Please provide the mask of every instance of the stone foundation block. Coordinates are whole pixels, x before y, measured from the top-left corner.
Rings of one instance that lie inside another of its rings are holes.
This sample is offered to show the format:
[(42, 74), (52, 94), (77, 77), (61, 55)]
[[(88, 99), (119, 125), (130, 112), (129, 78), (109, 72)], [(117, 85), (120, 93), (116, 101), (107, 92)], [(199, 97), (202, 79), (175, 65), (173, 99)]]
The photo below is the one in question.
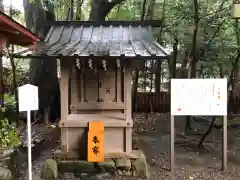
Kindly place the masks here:
[(140, 144), (139, 140), (137, 136), (133, 136), (132, 139), (132, 149), (135, 150), (139, 150), (140, 148)]
[(98, 167), (99, 167), (101, 171), (106, 172), (113, 172), (117, 169), (116, 168), (114, 160), (110, 159), (105, 159), (104, 162), (102, 162), (98, 163)]
[[(150, 178), (149, 168), (145, 157), (142, 151), (140, 150), (135, 150), (137, 149), (133, 150), (129, 153), (123, 152), (116, 152), (107, 154), (106, 153), (104, 162), (96, 163), (90, 163), (86, 161), (69, 159), (60, 160), (60, 158), (57, 162), (58, 170), (60, 173), (64, 173), (71, 172), (75, 174), (75, 176), (79, 176), (82, 178), (83, 176), (90, 180), (90, 177), (95, 177), (97, 180), (96, 175), (98, 175), (102, 177), (102, 175), (108, 175), (108, 176), (114, 173), (121, 176), (129, 176), (142, 177), (148, 179)], [(98, 174), (100, 173), (101, 175)]]
[(117, 159), (115, 160), (116, 164), (116, 168), (119, 169), (123, 170), (128, 171), (131, 169), (131, 163), (130, 159), (124, 158), (119, 158), (121, 159)]
[(128, 158), (133, 160), (137, 159), (142, 158), (143, 155), (145, 157), (142, 151), (140, 150), (132, 150), (130, 154), (129, 153)]
[(0, 167), (0, 180), (13, 180), (13, 177), (11, 171), (9, 169)]
[(42, 179), (57, 179), (58, 177), (58, 169), (56, 161), (52, 159), (47, 159), (44, 165), (41, 176)]
[(124, 176), (132, 176), (132, 172), (130, 171), (124, 171), (123, 169), (122, 174)]
[(58, 168), (59, 172), (64, 173), (68, 172), (79, 173), (93, 173), (97, 171), (98, 170), (94, 167), (94, 163), (90, 163), (86, 161), (76, 160), (62, 160), (58, 162)]
[(133, 176), (138, 177), (142, 177), (148, 179), (150, 178), (149, 168), (147, 163), (145, 155), (144, 156), (143, 152), (139, 152), (140, 154), (139, 158), (135, 159), (132, 163), (132, 166)]

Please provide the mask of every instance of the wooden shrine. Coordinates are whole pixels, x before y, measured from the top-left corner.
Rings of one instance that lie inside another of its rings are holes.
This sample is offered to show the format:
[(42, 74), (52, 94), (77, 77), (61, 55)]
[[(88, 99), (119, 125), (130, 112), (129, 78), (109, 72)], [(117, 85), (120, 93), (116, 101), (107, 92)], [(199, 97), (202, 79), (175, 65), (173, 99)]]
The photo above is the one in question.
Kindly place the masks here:
[(20, 24), (4, 13), (0, 11), (0, 95), (1, 105), (3, 102), (3, 92), (2, 73), (2, 58), (4, 55), (8, 56), (8, 54), (7, 47), (11, 44), (21, 46), (27, 46), (31, 45), (40, 40), (40, 38), (39, 37), (35, 35), (30, 31)]
[(60, 69), (61, 73), (60, 78), (61, 102), (61, 119), (59, 125), (61, 129), (61, 152), (68, 157), (77, 157), (81, 159), (86, 159), (87, 153), (87, 138), (89, 122), (96, 121), (100, 121), (104, 122), (104, 154), (120, 152), (130, 152), (132, 149), (132, 129), (133, 125), (131, 103), (132, 69), (143, 66), (145, 60), (149, 59), (160, 60), (165, 58), (169, 55), (166, 50), (157, 43), (153, 36), (152, 28), (158, 27), (162, 24), (158, 21), (132, 22), (114, 22), (110, 21), (104, 22), (58, 21), (51, 24), (51, 27), (44, 41), (37, 44), (35, 50), (28, 53), (27, 57), (43, 58), (58, 58), (61, 63)]

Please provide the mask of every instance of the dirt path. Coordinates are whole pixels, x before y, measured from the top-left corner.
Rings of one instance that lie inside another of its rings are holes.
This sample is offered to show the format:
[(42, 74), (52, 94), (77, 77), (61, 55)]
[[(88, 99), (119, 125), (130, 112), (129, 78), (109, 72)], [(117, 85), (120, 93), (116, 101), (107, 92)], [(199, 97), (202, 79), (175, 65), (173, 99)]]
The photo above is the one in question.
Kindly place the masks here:
[[(169, 149), (169, 115), (163, 114), (153, 114), (148, 117), (148, 122), (143, 116), (139, 115), (135, 116), (135, 130), (138, 134), (140, 141), (140, 145), (146, 156), (152, 173), (151, 179), (154, 180), (218, 180), (240, 180), (240, 134), (238, 129), (230, 130), (228, 132), (228, 160), (228, 170), (224, 173), (220, 171), (221, 167), (221, 130), (214, 129), (212, 134), (207, 139), (205, 145), (207, 152), (199, 152), (195, 145), (200, 138), (199, 136), (186, 136), (182, 133), (184, 124), (182, 119), (176, 119), (176, 141), (175, 145), (176, 155), (176, 171), (172, 173), (168, 171)], [(49, 157), (54, 149), (59, 148), (59, 144), (50, 141), (49, 146), (50, 147), (45, 149), (40, 157), (33, 164), (33, 174), (34, 180), (40, 180), (41, 170), (45, 160)], [(142, 178), (122, 177), (113, 176), (105, 179), (112, 180), (140, 180)], [(61, 176), (58, 180), (80, 180), (70, 173)], [(206, 130), (206, 126), (198, 123), (194, 123), (194, 127), (202, 131)], [(21, 180), (27, 179), (27, 173), (25, 173), (25, 177), (22, 177)]]
[[(60, 132), (58, 128), (50, 130), (48, 134), (45, 134), (45, 136), (47, 136), (41, 144), (37, 144), (34, 151), (32, 155), (33, 157), (33, 161), (32, 165), (33, 165), (32, 170), (33, 176), (32, 174), (33, 180), (41, 180), (41, 178), (40, 177), (42, 168), (46, 159), (52, 156), (52, 151), (56, 149), (59, 149), (60, 143), (59, 145)], [(16, 180), (28, 180), (27, 160), (28, 159), (25, 159), (26, 162), (24, 167), (22, 167), (22, 176)]]
[[(175, 144), (176, 166), (176, 170), (174, 174), (167, 171), (168, 167), (170, 139), (169, 132), (169, 115), (163, 114), (153, 114), (148, 118), (150, 123), (147, 122), (144, 117), (138, 119), (138, 126), (137, 130), (141, 129), (140, 126), (142, 127), (142, 132), (140, 136), (141, 144), (150, 165), (152, 165), (153, 171), (152, 179), (202, 179), (200, 180), (209, 179), (223, 180), (230, 179), (228, 180), (240, 179), (240, 138), (239, 129), (228, 129), (228, 169), (226, 173), (221, 172), (221, 137), (222, 133), (221, 130), (214, 129), (204, 144), (207, 150), (206, 152), (200, 152), (197, 146), (197, 144), (201, 136), (185, 136), (183, 132), (184, 128), (184, 122), (182, 118), (176, 118), (175, 124), (176, 138)], [(197, 129), (202, 133), (208, 128), (202, 123), (194, 123), (193, 127)]]

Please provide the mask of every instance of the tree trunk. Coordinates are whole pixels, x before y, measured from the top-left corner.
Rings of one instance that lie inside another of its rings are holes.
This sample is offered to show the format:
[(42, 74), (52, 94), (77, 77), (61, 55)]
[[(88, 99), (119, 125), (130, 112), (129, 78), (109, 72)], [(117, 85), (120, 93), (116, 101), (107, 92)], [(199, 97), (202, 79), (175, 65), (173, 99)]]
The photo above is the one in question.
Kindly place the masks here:
[[(38, 86), (39, 90), (39, 107), (40, 113), (43, 112), (43, 114), (50, 114), (58, 110), (54, 109), (60, 107), (53, 107), (54, 101), (59, 98), (55, 97), (60, 95), (58, 89), (59, 88), (57, 78), (57, 61), (53, 59), (49, 60), (50, 59), (32, 59), (30, 63), (30, 75), (29, 79), (31, 84)], [(35, 33), (39, 36), (43, 38), (47, 35), (48, 29), (43, 28), (43, 24), (47, 21), (55, 21), (54, 7), (50, 4), (46, 4), (47, 10), (46, 10), (41, 7), (40, 0), (36, 0), (32, 3), (29, 2), (29, 0), (23, 0), (24, 7), (25, 13), (25, 17), (27, 28), (31, 29)], [(50, 116), (43, 115), (43, 117), (47, 117), (43, 120), (46, 122), (49, 120)], [(47, 111), (51, 108), (51, 112)], [(53, 117), (54, 119), (57, 117)]]
[(161, 88), (161, 69), (162, 61), (156, 61), (155, 72), (155, 88), (156, 94), (160, 94)]
[(82, 5), (84, 1), (85, 0), (78, 0), (77, 5), (77, 10), (75, 19), (77, 20), (81, 20), (82, 18)]
[[(170, 76), (170, 80), (172, 78), (176, 78), (176, 67), (177, 61), (178, 51), (178, 47), (179, 41), (176, 35), (174, 38), (173, 46), (172, 44), (173, 49), (172, 58), (168, 58), (168, 67)], [(169, 83), (169, 90), (171, 90), (171, 83)]]
[[(147, 20), (152, 20), (154, 13), (154, 8), (156, 1), (157, 0), (151, 0), (148, 10), (147, 15)], [(165, 1), (167, 0), (164, 0), (164, 5), (165, 3)], [(163, 11), (164, 13), (164, 9), (163, 7)]]
[(148, 69), (147, 65), (148, 61), (145, 61), (144, 65), (145, 65), (143, 73), (144, 77), (143, 88), (144, 86), (145, 100), (145, 114), (146, 112), (145, 116), (146, 115), (145, 117), (147, 120), (148, 116), (148, 102), (147, 104), (148, 100), (148, 97), (146, 91), (147, 93), (146, 87), (147, 89), (147, 81), (148, 73)]
[(89, 20), (100, 21), (105, 21), (106, 16), (107, 16), (115, 5), (119, 4), (125, 0), (114, 0), (110, 1), (106, 0), (92, 0), (91, 7), (90, 15), (89, 16)]
[(71, 0), (70, 5), (68, 8), (67, 15), (67, 19), (68, 21), (72, 21), (74, 18), (74, 0)]
[[(205, 148), (203, 147), (203, 143), (206, 138), (211, 132), (213, 128), (215, 120), (216, 120), (216, 116), (213, 116), (212, 119), (211, 123), (208, 128), (207, 130), (201, 138), (198, 144), (198, 147), (201, 149)], [(221, 22), (218, 26), (212, 37), (208, 43), (207, 46), (205, 46), (203, 47), (199, 57), (204, 57), (205, 52), (209, 47), (211, 43), (216, 36), (220, 30), (221, 25), (222, 27), (223, 22)], [(224, 76), (222, 64), (217, 65), (219, 66), (220, 77), (223, 78)], [(224, 4), (224, 1), (222, 1), (222, 3), (220, 5), (219, 9), (223, 9), (222, 8)], [(205, 26), (207, 27), (207, 22)]]
[[(238, 49), (237, 48), (238, 54), (240, 54), (240, 39), (239, 34), (240, 36), (239, 31), (239, 22), (236, 18), (235, 27), (235, 31), (237, 43)], [(239, 64), (237, 63), (234, 68), (234, 77), (233, 75), (234, 79), (234, 84), (238, 82), (240, 79)]]
[[(15, 62), (13, 57), (10, 57), (10, 61), (12, 69), (13, 80), (12, 82), (13, 92), (15, 97), (16, 105), (16, 114), (17, 112), (16, 116), (18, 119), (16, 119), (18, 124), (19, 124), (19, 110), (18, 97), (17, 87), (16, 74), (16, 67)], [(12, 44), (12, 54), (14, 51), (14, 47)]]
[[(132, 92), (132, 109), (135, 110), (136, 110), (136, 100), (138, 85), (139, 75), (139, 71), (136, 67), (135, 72), (135, 76), (133, 81)], [(141, 21), (143, 21), (145, 17), (146, 7), (146, 5), (147, 1), (145, 0), (143, 1), (142, 12), (141, 17)]]
[(152, 114), (153, 110), (153, 96), (152, 92), (153, 84), (153, 76), (154, 70), (153, 72), (154, 66), (154, 62), (152, 59), (151, 63), (152, 69), (151, 70), (150, 85), (149, 96), (148, 103), (150, 107), (150, 111)]
[[(4, 95), (3, 88), (4, 90), (3, 85), (3, 66), (2, 62), (3, 52), (3, 48), (2, 50), (0, 46), (0, 105), (4, 105)], [(0, 0), (0, 11), (3, 12), (4, 12), (3, 0)]]
[(147, 0), (143, 0), (143, 4), (141, 17), (141, 21), (143, 21), (145, 18), (146, 10), (146, 6)]
[(135, 69), (134, 74), (132, 89), (132, 110), (135, 111), (136, 111), (136, 102), (137, 94), (138, 84), (139, 74), (139, 70), (137, 69)]
[(4, 95), (3, 88), (4, 90), (3, 85), (3, 67), (2, 58), (3, 56), (0, 48), (0, 106), (4, 106)]
[[(162, 72), (161, 74), (162, 68), (162, 61), (156, 61), (155, 79), (155, 86), (156, 94), (160, 94), (161, 88), (161, 80)], [(162, 24), (159, 35), (159, 43), (162, 44), (163, 44), (162, 39), (162, 35), (164, 27), (165, 15), (166, 0), (164, 0), (162, 10), (161, 21), (162, 19)], [(150, 4), (150, 6), (148, 12), (148, 17), (147, 15), (148, 20), (151, 20), (153, 16), (154, 12), (153, 9), (154, 11), (154, 6), (156, 2), (156, 0), (152, 0)]]
[(176, 78), (176, 67), (177, 61), (178, 51), (178, 47), (179, 41), (177, 37), (174, 38), (173, 49), (173, 55), (172, 59), (171, 72), (171, 78)]
[[(190, 56), (188, 57), (189, 61), (189, 71), (188, 78), (196, 78), (196, 72), (197, 56), (197, 38), (199, 22), (199, 9), (198, 0), (193, 0), (194, 6), (194, 27), (192, 39), (192, 46)], [(185, 133), (188, 134), (188, 131), (191, 130), (192, 130), (191, 123), (191, 117), (189, 116), (186, 117), (185, 129)]]
[(3, 0), (0, 0), (0, 11), (3, 12), (4, 12)]
[(192, 56), (190, 63), (191, 69), (191, 78), (196, 78), (196, 71), (197, 57), (198, 59), (197, 54), (197, 38), (199, 22), (199, 11), (198, 13), (199, 9), (198, 0), (194, 0), (194, 27), (192, 43), (192, 48), (191, 52)]
[(233, 104), (234, 107), (230, 109), (236, 113), (237, 112), (239, 108), (235, 108), (238, 107), (235, 105), (239, 103), (238, 102), (240, 98), (240, 92), (239, 88), (236, 87), (236, 85), (239, 81), (240, 79), (239, 68), (239, 64), (238, 62), (240, 58), (240, 46), (239, 27), (239, 23), (237, 19), (236, 18), (235, 25), (235, 30), (237, 45), (237, 57), (235, 61), (236, 62), (232, 64), (232, 71), (230, 77), (229, 85), (232, 85), (232, 92), (229, 99), (230, 99), (230, 104)]
[(221, 64), (217, 65), (219, 66), (219, 72), (220, 78), (224, 78), (224, 74), (223, 65)]

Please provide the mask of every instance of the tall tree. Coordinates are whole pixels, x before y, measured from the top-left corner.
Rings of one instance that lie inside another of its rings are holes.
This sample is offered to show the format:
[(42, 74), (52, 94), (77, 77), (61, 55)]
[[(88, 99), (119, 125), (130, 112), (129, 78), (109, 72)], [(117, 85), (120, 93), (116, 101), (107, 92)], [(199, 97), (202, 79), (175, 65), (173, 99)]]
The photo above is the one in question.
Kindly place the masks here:
[[(29, 76), (30, 83), (35, 85), (39, 87), (39, 106), (40, 112), (43, 112), (46, 121), (50, 118), (49, 113), (54, 112), (57, 107), (53, 106), (55, 100), (60, 98), (56, 98), (59, 94), (59, 90), (57, 78), (57, 61), (53, 59), (32, 59), (30, 63), (30, 78)], [(23, 3), (25, 12), (25, 16), (26, 24), (27, 28), (31, 30), (39, 36), (43, 38), (47, 35), (48, 29), (43, 26), (47, 21), (55, 21), (54, 6), (50, 2), (44, 1), (45, 5), (41, 0), (35, 0), (32, 2), (28, 0), (23, 0)]]
[(106, 0), (92, 0), (91, 5), (91, 11), (89, 17), (90, 20), (99, 21), (105, 21), (106, 16), (109, 14), (114, 7), (124, 1), (125, 0), (114, 0), (110, 1)]
[[(155, 76), (155, 90), (157, 94), (160, 94), (161, 88), (161, 73), (162, 65), (162, 61), (156, 61)], [(158, 42), (161, 44), (163, 44), (163, 40), (162, 35), (163, 37), (163, 32), (164, 26), (166, 9), (165, 9), (167, 0), (164, 0), (162, 6), (162, 12), (161, 16), (162, 24), (159, 35)], [(156, 2), (156, 0), (152, 0), (150, 4), (150, 5), (148, 13), (148, 19), (152, 19), (153, 18), (154, 10), (154, 6)]]
[[(0, 104), (1, 103), (0, 105), (4, 104), (3, 103), (3, 96), (4, 98), (3, 93), (3, 69), (2, 62), (2, 58), (3, 54), (2, 56), (3, 50), (1, 48), (1, 43), (0, 46), (0, 102), (1, 100)], [(0, 11), (3, 12), (4, 12), (3, 0), (0, 0)]]
[(3, 0), (0, 0), (0, 11), (4, 12), (2, 11), (4, 11)]
[[(56, 100), (59, 100), (59, 88), (57, 78), (57, 65), (56, 60), (51, 59), (32, 59), (30, 63), (30, 83), (39, 86), (39, 106), (42, 113), (42, 110), (46, 121), (49, 117), (49, 111), (52, 113), (56, 111), (55, 108), (59, 108), (54, 106)], [(54, 21), (55, 19), (54, 7), (51, 1), (33, 0), (35, 1), (23, 0), (24, 7), (25, 13), (25, 17), (27, 28), (31, 30), (38, 35), (43, 38), (47, 35), (48, 29), (43, 28), (44, 23), (48, 21)], [(100, 21), (104, 21), (106, 17), (115, 6), (116, 5), (124, 1), (125, 0), (115, 0), (111, 1), (105, 0), (92, 0), (91, 5), (91, 11), (89, 17), (90, 20)], [(77, 3), (78, 6), (81, 6), (84, 1), (80, 0)], [(75, 16), (79, 19), (80, 17), (80, 13)], [(72, 0), (70, 5), (73, 5), (73, 0)], [(66, 14), (67, 17), (65, 19), (69, 18), (69, 15)], [(80, 8), (82, 8), (78, 7), (78, 13)], [(73, 14), (70, 15), (73, 17)]]

